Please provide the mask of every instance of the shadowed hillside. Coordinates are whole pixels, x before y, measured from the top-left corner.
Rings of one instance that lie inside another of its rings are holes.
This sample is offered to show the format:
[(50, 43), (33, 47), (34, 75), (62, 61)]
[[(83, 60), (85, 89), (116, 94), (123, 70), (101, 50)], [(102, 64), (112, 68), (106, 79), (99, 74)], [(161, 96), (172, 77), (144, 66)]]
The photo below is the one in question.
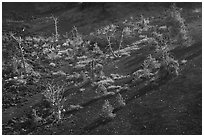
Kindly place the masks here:
[(3, 3), (2, 66), (2, 134), (8, 135), (102, 135), (202, 135), (202, 18), (202, 3), (85, 3), (74, 3)]

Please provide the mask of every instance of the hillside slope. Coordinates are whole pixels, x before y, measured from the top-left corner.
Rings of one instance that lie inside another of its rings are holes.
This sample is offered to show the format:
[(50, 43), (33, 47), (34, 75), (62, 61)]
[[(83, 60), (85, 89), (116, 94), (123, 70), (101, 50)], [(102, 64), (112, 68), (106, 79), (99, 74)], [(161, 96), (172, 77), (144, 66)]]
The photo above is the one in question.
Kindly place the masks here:
[[(31, 54), (29, 50), (33, 50), (37, 55), (39, 51), (40, 58), (36, 59), (38, 61), (30, 61), (38, 72), (42, 72), (42, 79), (38, 82), (19, 89), (25, 92), (20, 92), (16, 90), (15, 82), (7, 83), (7, 79), (4, 80), (3, 96), (4, 110), (2, 115), (3, 119), (3, 134), (38, 134), (77, 135), (81, 134), (100, 135), (176, 135), (181, 134), (190, 135), (194, 135), (202, 134), (202, 35), (202, 17), (201, 12), (194, 12), (195, 9), (201, 9), (198, 5), (191, 7), (184, 7), (182, 14), (188, 27), (194, 43), (190, 47), (183, 46), (179, 46), (172, 50), (170, 52), (178, 62), (180, 70), (178, 76), (171, 76), (167, 73), (157, 77), (158, 79), (152, 81), (148, 79), (142, 78), (138, 81), (134, 81), (133, 73), (141, 68), (144, 61), (149, 54), (154, 54), (155, 50), (154, 46), (144, 43), (136, 50), (131, 50), (130, 54), (126, 56), (116, 57), (112, 59), (106, 58), (101, 60), (110, 59), (103, 66), (104, 75), (108, 78), (112, 78), (114, 74), (126, 77), (114, 80), (112, 88), (107, 88), (108, 94), (98, 94), (97, 87), (93, 81), (83, 82), (84, 79), (77, 75), (83, 75), (82, 71), (87, 69), (79, 65), (83, 56), (76, 57), (79, 61), (74, 63), (73, 58), (65, 60), (64, 57), (55, 60), (54, 54), (43, 54), (47, 45), (40, 41), (38, 45), (34, 43), (26, 44), (27, 52)], [(65, 6), (62, 10), (56, 9), (53, 14), (59, 18), (58, 26), (60, 35), (64, 34), (71, 31), (74, 25), (77, 27), (79, 32), (83, 34), (83, 38), (91, 40), (91, 42), (98, 42), (101, 49), (105, 48), (107, 43), (104, 39), (96, 38), (89, 34), (100, 28), (109, 24), (119, 24), (126, 19), (135, 18), (139, 18), (141, 14), (142, 16), (155, 19), (154, 25), (162, 26), (162, 22), (160, 17), (164, 16), (164, 11), (168, 8), (161, 4), (152, 3), (148, 4), (142, 3), (109, 3), (105, 5), (105, 11), (99, 6), (95, 6), (82, 9), (76, 6), (71, 6), (70, 9)], [(48, 86), (47, 81), (51, 81), (55, 84), (62, 83), (65, 85), (65, 91), (62, 96), (68, 99), (64, 101), (64, 105), (63, 118), (62, 122), (51, 125), (49, 119), (42, 124), (35, 121), (35, 117), (32, 116), (35, 109), (46, 113), (41, 115), (46, 119), (47, 109), (45, 106), (49, 106), (44, 101), (45, 97), (43, 93)], [(27, 24), (26, 35), (30, 34), (35, 36), (40, 34), (49, 35), (55, 32), (53, 21), (50, 17), (50, 8), (46, 9), (38, 9), (39, 12), (32, 11), (32, 5), (30, 14), (36, 15), (36, 18), (25, 20), (23, 18), (16, 22), (15, 19), (7, 19), (10, 15), (6, 16), (5, 11), (3, 30), (6, 31), (20, 24), (19, 33), (24, 34), (21, 30)], [(12, 106), (7, 105), (8, 101), (4, 98), (9, 98), (15, 91), (23, 96), (28, 93), (22, 103)], [(113, 107), (114, 118), (106, 118), (102, 117), (102, 105), (108, 100)], [(6, 60), (10, 60), (7, 57), (10, 53), (8, 49), (13, 47), (5, 42), (3, 54)], [(66, 45), (66, 41), (60, 41), (50, 46), (59, 46), (60, 51), (64, 50), (62, 45)], [(10, 71), (6, 69), (6, 61), (4, 61), (5, 66), (3, 73), (5, 73), (4, 78), (8, 77), (7, 74)], [(126, 104), (122, 106), (117, 101), (121, 96)], [(126, 46), (132, 42), (130, 38), (122, 43)], [(15, 118), (23, 118), (19, 123), (15, 124)], [(36, 55), (27, 55), (27, 58), (33, 59)], [(145, 38), (138, 35), (138, 40), (135, 36), (136, 41)], [(117, 49), (118, 45), (117, 41), (113, 44)], [(87, 57), (87, 65), (91, 59)], [(53, 74), (58, 71), (62, 74)], [(24, 116), (29, 120), (24, 121)], [(122, 87), (119, 91), (117, 86)], [(43, 82), (47, 83), (42, 86)], [(149, 33), (144, 31), (144, 34)], [(76, 75), (76, 78), (71, 76)]]

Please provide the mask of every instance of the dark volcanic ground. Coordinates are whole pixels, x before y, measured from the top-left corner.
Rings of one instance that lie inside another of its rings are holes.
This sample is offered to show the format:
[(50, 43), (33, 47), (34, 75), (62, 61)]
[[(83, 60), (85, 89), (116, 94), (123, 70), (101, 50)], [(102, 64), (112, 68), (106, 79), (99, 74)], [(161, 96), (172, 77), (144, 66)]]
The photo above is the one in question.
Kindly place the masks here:
[[(145, 135), (168, 135), (183, 134), (187, 135), (192, 134), (202, 134), (202, 52), (202, 18), (201, 13), (193, 13), (192, 11), (197, 8), (201, 8), (199, 4), (195, 4), (190, 6), (188, 4), (184, 5), (180, 4), (184, 9), (183, 15), (190, 29), (191, 34), (195, 42), (192, 46), (187, 48), (175, 49), (173, 52), (175, 58), (181, 60), (186, 59), (187, 63), (181, 66), (182, 70), (178, 77), (168, 80), (164, 80), (158, 85), (154, 85), (140, 89), (132, 87), (130, 91), (120, 93), (126, 101), (127, 106), (115, 110), (116, 118), (110, 121), (101, 121), (98, 117), (99, 109), (103, 102), (102, 100), (98, 100), (89, 104), (83, 109), (74, 113), (71, 120), (67, 120), (62, 124), (51, 131), (38, 130), (32, 134), (101, 134), (105, 135), (114, 134), (123, 134), (128, 135), (132, 134)], [(159, 16), (165, 8), (165, 4), (140, 5), (137, 3), (128, 3), (120, 4), (110, 3), (105, 5), (105, 10), (104, 12), (100, 5), (88, 7), (84, 9), (80, 9), (77, 4), (69, 5), (58, 4), (59, 9), (52, 5), (46, 7), (46, 5), (29, 4), (18, 6), (3, 3), (3, 23), (7, 23), (6, 19), (19, 20), (17, 21), (27, 20), (22, 23), (29, 26), (28, 31), (30, 33), (43, 34), (49, 34), (54, 32), (53, 22), (49, 20), (45, 23), (44, 19), (52, 13), (59, 17), (59, 30), (60, 34), (65, 34), (65, 32), (69, 32), (74, 25), (77, 26), (82, 34), (87, 34), (99, 27), (106, 24), (127, 18), (131, 16), (136, 17), (142, 14), (145, 16)], [(135, 67), (139, 64), (137, 52), (129, 57), (116, 63), (120, 68), (116, 71), (110, 63), (105, 70), (105, 74), (109, 75), (111, 73), (128, 74), (133, 71)], [(3, 29), (9, 29), (3, 24)], [(110, 96), (109, 100), (115, 102)], [(144, 48), (141, 53), (146, 52)]]

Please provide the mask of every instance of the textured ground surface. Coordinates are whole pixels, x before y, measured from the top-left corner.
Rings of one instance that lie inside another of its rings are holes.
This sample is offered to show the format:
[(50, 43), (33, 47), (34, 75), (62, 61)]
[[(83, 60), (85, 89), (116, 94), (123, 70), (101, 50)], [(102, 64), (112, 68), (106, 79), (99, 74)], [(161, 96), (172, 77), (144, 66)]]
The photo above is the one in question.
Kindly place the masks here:
[[(69, 119), (51, 131), (47, 131), (43, 129), (33, 132), (33, 134), (104, 134), (136, 134), (140, 135), (155, 134), (202, 134), (202, 51), (202, 27), (201, 16), (189, 12), (195, 9), (191, 7), (184, 9), (184, 16), (190, 29), (191, 35), (195, 41), (192, 47), (176, 49), (173, 52), (175, 58), (181, 60), (186, 58), (187, 62), (185, 65), (181, 66), (182, 70), (178, 77), (171, 79), (164, 79), (157, 85), (144, 86), (144, 84), (132, 86), (130, 90), (121, 93), (126, 102), (126, 106), (122, 108), (118, 108), (114, 110), (116, 117), (112, 120), (102, 121), (99, 115), (104, 99), (107, 99), (114, 104), (114, 98), (110, 96), (85, 103), (93, 96), (91, 90), (86, 92), (86, 95), (80, 94), (70, 100), (70, 104), (83, 104), (84, 108), (71, 114), (67, 113), (67, 117), (71, 117)], [(66, 9), (60, 10), (56, 12), (60, 19), (59, 26), (59, 32), (63, 34), (71, 29), (73, 25), (77, 26), (82, 34), (88, 34), (96, 28), (102, 25), (132, 16), (136, 17), (142, 14), (145, 16), (158, 16), (163, 9), (159, 6), (150, 6), (146, 8), (140, 8), (135, 4), (108, 4), (106, 8), (107, 12), (103, 12), (97, 8), (86, 9), (82, 12), (77, 8), (75, 7), (68, 10)], [(148, 50), (144, 48), (143, 50), (139, 51), (141, 54), (136, 52), (132, 54), (128, 58), (124, 58), (112, 64), (108, 64), (104, 71), (106, 75), (113, 73), (124, 74), (128, 74), (134, 71), (143, 60), (141, 55), (148, 55)], [(31, 27), (29, 30), (30, 32), (41, 33), (45, 32), (49, 33), (54, 31), (53, 23), (49, 20), (48, 23), (42, 23), (38, 20), (27, 21)], [(41, 15), (43, 18), (51, 13), (48, 12)], [(113, 67), (116, 65), (119, 66), (117, 70)], [(119, 84), (123, 84), (123, 82), (118, 82)]]

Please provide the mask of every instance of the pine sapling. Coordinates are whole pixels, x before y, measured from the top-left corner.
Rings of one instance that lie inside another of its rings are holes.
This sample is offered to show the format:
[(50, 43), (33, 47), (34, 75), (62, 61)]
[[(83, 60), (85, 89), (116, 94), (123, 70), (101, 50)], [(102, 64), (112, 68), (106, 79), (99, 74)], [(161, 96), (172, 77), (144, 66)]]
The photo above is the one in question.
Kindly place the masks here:
[(117, 115), (113, 113), (114, 108), (113, 107), (108, 100), (105, 100), (105, 102), (103, 106), (102, 107), (102, 116), (106, 118), (111, 118), (111, 119), (115, 117)]
[(97, 89), (96, 90), (97, 95), (98, 94), (107, 95), (108, 93), (107, 88), (103, 85), (105, 84), (99, 84)]
[[(189, 46), (192, 44), (192, 39), (190, 35), (189, 34), (188, 28), (185, 24), (185, 20), (186, 19), (182, 18), (181, 14), (182, 8), (180, 8), (176, 7), (175, 2), (171, 7), (169, 11), (170, 16), (176, 24), (173, 26), (172, 26), (175, 32), (176, 28), (177, 30), (177, 34), (178, 32), (176, 39), (177, 43), (178, 41), (180, 45), (181, 44), (188, 47)], [(175, 35), (174, 32), (172, 32), (173, 34), (171, 35)]]
[(120, 93), (118, 94), (117, 94), (116, 98), (119, 106), (125, 106), (126, 105), (125, 101)]
[(22, 42), (22, 38), (20, 36), (19, 38), (15, 37), (13, 33), (10, 33), (10, 35), (13, 39), (17, 41), (19, 48), (16, 49), (20, 49), (21, 58), (23, 66), (24, 72), (24, 73), (27, 77), (26, 67), (25, 63), (26, 65), (23, 51), (22, 45), (21, 47)]
[(61, 120), (62, 118), (62, 113), (64, 106), (64, 104), (66, 100), (63, 96), (64, 91), (64, 87), (63, 86), (59, 86), (53, 85), (49, 83), (48, 82), (48, 86), (47, 88), (43, 93), (46, 99), (51, 105), (53, 108), (53, 114), (54, 114), (57, 121)]
[(106, 38), (108, 42), (108, 46), (111, 53), (114, 57), (117, 57), (114, 52), (112, 48), (111, 39), (111, 37), (106, 35)]

